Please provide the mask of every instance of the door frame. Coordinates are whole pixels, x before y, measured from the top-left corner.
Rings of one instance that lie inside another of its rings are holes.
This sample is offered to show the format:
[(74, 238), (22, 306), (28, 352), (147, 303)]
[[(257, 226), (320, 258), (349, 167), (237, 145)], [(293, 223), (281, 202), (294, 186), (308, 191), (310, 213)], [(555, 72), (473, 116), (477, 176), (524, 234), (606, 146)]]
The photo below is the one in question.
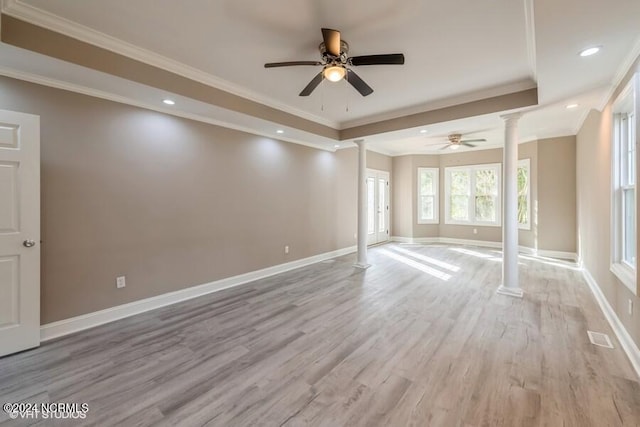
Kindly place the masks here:
[[(384, 243), (390, 241), (391, 215), (391, 173), (388, 171), (370, 168), (366, 168), (366, 178), (367, 182), (371, 177), (374, 177), (374, 197), (374, 208), (378, 203), (378, 180), (384, 177), (386, 184), (386, 192), (385, 190), (386, 202), (385, 229), (383, 240), (379, 238), (378, 225), (377, 220), (374, 220), (374, 233), (372, 235), (367, 232), (367, 245), (374, 245)], [(366, 193), (367, 219), (369, 216), (368, 184), (366, 188), (367, 189)], [(373, 218), (377, 218), (376, 214)]]

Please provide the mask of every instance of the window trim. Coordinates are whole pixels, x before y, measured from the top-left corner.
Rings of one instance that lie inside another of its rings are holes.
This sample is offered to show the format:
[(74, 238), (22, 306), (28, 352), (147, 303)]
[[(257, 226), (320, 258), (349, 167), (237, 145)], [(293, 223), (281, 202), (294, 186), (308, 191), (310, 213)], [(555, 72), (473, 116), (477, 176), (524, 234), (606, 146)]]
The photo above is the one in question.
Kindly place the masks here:
[[(429, 167), (418, 167), (417, 172), (416, 206), (417, 220), (417, 224), (439, 224), (439, 200), (440, 196), (439, 179), (439, 168)], [(421, 173), (424, 171), (428, 171), (434, 173), (434, 184), (435, 188), (434, 201), (434, 219), (425, 220), (421, 219), (421, 199), (422, 197), (420, 185), (421, 181)]]
[[(631, 99), (631, 111), (634, 117), (635, 141), (631, 141), (637, 145), (640, 126), (640, 119), (639, 115), (640, 109), (640, 73), (636, 73), (613, 103), (612, 109), (611, 162), (611, 237), (610, 270), (634, 295), (638, 295), (637, 280), (637, 252), (636, 256), (636, 264), (635, 268), (623, 259), (624, 248), (623, 229), (624, 216), (623, 207), (623, 189), (632, 187), (622, 182), (623, 167), (621, 157), (623, 148), (620, 141), (621, 133), (619, 122), (621, 113), (628, 111), (629, 96)], [(637, 235), (638, 225), (637, 198), (638, 194), (637, 185), (637, 163), (638, 153), (636, 148), (636, 177), (634, 186), (636, 209), (635, 215), (636, 243), (636, 252), (638, 246)]]
[(518, 223), (518, 228), (521, 230), (531, 230), (531, 195), (532, 188), (531, 183), (531, 158), (525, 158), (518, 161), (518, 169), (522, 165), (526, 165), (527, 173), (527, 180), (528, 184), (527, 195), (527, 223), (523, 224)]
[[(444, 189), (445, 219), (445, 224), (450, 225), (484, 226), (489, 227), (502, 227), (502, 163), (491, 163), (489, 164), (479, 164), (445, 167), (444, 171), (445, 185)], [(475, 199), (476, 195), (475, 182), (475, 170), (492, 169), (496, 170), (497, 182), (496, 209), (496, 218), (495, 222), (479, 221), (475, 220)], [(469, 221), (454, 220), (450, 216), (451, 171), (468, 170), (470, 174), (469, 208)]]

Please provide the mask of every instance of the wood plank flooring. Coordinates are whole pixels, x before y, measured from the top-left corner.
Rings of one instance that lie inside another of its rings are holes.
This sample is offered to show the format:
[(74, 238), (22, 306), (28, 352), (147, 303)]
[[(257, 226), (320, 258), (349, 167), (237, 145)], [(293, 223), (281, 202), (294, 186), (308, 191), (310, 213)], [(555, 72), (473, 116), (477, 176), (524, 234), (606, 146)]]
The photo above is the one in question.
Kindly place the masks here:
[[(460, 426), (640, 426), (640, 384), (578, 270), (565, 262), (521, 257), (520, 264), (521, 283), (526, 295), (522, 300), (495, 294), (502, 273), (498, 251), (464, 246), (388, 244), (369, 250), (372, 267), (364, 271), (352, 268), (353, 254), (112, 323), (44, 344), (38, 349), (0, 359), (0, 402), (87, 402), (90, 408), (85, 425), (164, 426)], [(609, 334), (616, 348), (612, 350), (594, 346), (588, 341), (587, 329)], [(1, 412), (0, 426), (34, 424), (10, 420)], [(79, 425), (78, 421), (53, 425)]]

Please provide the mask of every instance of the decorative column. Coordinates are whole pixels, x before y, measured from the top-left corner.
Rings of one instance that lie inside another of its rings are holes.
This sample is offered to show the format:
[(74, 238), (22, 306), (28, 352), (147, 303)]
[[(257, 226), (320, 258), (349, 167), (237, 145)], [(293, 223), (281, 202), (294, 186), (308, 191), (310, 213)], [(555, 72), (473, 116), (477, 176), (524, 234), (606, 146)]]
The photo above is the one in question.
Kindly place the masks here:
[(357, 227), (357, 261), (354, 267), (365, 269), (370, 266), (367, 262), (367, 198), (366, 175), (366, 147), (364, 139), (360, 139), (354, 141), (358, 147), (358, 177), (357, 212), (358, 216)]
[(505, 121), (505, 141), (503, 153), (503, 203), (502, 210), (503, 242), (502, 285), (498, 288), (497, 293), (514, 297), (522, 298), (524, 292), (519, 288), (518, 267), (518, 205), (517, 182), (518, 154), (518, 131), (517, 124), (522, 114), (515, 113), (502, 116)]

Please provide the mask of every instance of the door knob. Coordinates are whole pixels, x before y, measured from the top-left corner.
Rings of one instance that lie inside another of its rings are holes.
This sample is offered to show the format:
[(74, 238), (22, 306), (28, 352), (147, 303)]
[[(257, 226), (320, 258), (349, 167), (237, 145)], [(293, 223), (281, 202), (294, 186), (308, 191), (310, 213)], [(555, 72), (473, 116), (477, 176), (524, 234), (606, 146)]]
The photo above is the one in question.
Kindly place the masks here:
[(35, 246), (36, 242), (33, 240), (25, 240), (22, 245), (28, 248)]

